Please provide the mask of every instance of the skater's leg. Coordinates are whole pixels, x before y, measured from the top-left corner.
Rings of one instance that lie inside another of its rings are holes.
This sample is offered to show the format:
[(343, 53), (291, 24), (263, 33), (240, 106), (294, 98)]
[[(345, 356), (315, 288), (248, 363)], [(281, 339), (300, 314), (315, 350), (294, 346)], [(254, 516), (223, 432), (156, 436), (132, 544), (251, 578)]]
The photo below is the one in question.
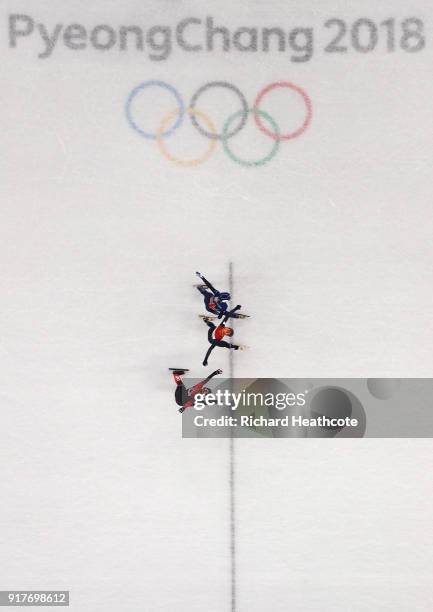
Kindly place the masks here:
[(238, 313), (224, 312), (222, 312), (219, 316), (220, 320), (224, 315), (226, 318), (226, 320), (233, 318), (237, 319), (239, 318), (243, 318), (243, 315), (239, 315)]
[(173, 371), (173, 377), (176, 384), (175, 396), (175, 400), (178, 405), (182, 406), (185, 402), (187, 398), (187, 390), (183, 382), (181, 377), (185, 372), (181, 370)]
[(218, 319), (220, 319), (226, 315), (228, 306), (226, 302), (221, 300), (218, 305)]
[(207, 366), (208, 364), (208, 359), (216, 344), (212, 343), (208, 350), (206, 354), (203, 362), (203, 366)]
[(183, 405), (187, 400), (188, 396), (186, 388), (182, 382), (177, 386), (175, 393), (175, 400), (178, 405), (183, 406)]

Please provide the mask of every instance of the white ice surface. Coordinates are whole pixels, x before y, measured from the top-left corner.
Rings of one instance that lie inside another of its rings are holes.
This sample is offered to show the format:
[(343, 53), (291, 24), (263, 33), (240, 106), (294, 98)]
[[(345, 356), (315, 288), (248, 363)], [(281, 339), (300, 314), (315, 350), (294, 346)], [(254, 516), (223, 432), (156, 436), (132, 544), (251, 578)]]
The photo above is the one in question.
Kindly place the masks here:
[[(9, 12), (26, 12), (45, 22), (123, 23), (140, 19), (143, 4), (137, 1), (84, 3), (4, 1), (2, 7), (2, 86), (0, 189), (0, 390), (1, 424), (0, 589), (70, 589), (72, 610), (80, 612), (230, 612), (228, 440), (182, 440), (168, 366), (187, 366), (198, 377), (206, 344), (200, 304), (192, 286), (198, 268), (222, 287), (227, 281), (228, 261), (234, 261), (234, 295), (253, 318), (239, 323), (236, 334), (251, 350), (235, 356), (235, 374), (248, 377), (431, 376), (432, 198), (432, 101), (431, 44), (423, 55), (325, 56), (319, 52), (311, 64), (292, 64), (284, 57), (258, 58), (173, 55), (165, 64), (129, 56), (60, 53), (46, 60), (37, 60), (30, 45), (8, 50), (4, 26)], [(432, 444), (430, 440), (283, 440), (236, 440), (237, 612), (428, 612), (433, 609), (432, 570)], [(268, 81), (288, 77), (307, 88), (314, 102), (314, 124), (304, 138), (283, 146), (272, 164), (256, 170), (240, 168), (222, 155), (221, 146), (207, 164), (190, 170), (172, 166), (127, 126), (122, 107), (132, 86), (147, 78), (168, 78), (188, 97), (206, 80), (223, 78), (237, 83), (251, 100)], [(285, 2), (239, 3), (235, 12), (230, 2), (209, 3), (207, 10), (226, 23), (250, 21), (321, 24), (329, 16), (360, 17), (359, 2), (300, 2), (291, 14)], [(148, 3), (145, 22), (174, 22), (189, 14), (205, 15), (200, 1)], [(363, 2), (362, 13), (377, 19), (415, 14), (428, 19), (427, 2)], [(213, 354), (210, 366), (228, 368), (227, 354)]]

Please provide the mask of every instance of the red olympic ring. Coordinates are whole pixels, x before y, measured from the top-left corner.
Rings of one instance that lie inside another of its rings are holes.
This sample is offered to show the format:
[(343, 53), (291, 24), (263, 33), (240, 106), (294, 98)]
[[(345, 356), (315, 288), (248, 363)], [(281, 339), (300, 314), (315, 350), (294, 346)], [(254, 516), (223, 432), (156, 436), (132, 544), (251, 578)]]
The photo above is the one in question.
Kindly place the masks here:
[(293, 139), (299, 136), (307, 129), (311, 122), (312, 116), (312, 104), (311, 100), (307, 94), (303, 89), (292, 83), (285, 81), (279, 81), (271, 84), (262, 89), (257, 96), (254, 105), (257, 110), (265, 95), (271, 91), (278, 88), (289, 88), (301, 95), (306, 107), (306, 116), (304, 121), (300, 128), (290, 133), (278, 135), (266, 128), (263, 124), (259, 113), (254, 113), (254, 119), (259, 129), (268, 136), (274, 140), (288, 140)]

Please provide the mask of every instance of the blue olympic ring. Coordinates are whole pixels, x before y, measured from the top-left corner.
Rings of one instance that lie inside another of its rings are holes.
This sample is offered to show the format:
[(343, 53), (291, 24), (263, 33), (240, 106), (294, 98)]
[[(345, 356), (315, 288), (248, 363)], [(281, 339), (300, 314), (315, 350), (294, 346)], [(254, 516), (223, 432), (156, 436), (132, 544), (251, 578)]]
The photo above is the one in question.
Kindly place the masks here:
[(131, 104), (138, 93), (149, 87), (160, 87), (170, 92), (175, 98), (179, 107), (178, 117), (172, 127), (166, 130), (163, 134), (164, 137), (170, 136), (182, 123), (185, 113), (185, 106), (180, 94), (171, 84), (158, 80), (150, 80), (141, 83), (132, 90), (127, 99), (125, 110), (127, 119), (133, 129), (135, 129), (142, 137), (149, 139), (156, 140), (158, 134), (145, 131), (138, 126), (132, 115)]

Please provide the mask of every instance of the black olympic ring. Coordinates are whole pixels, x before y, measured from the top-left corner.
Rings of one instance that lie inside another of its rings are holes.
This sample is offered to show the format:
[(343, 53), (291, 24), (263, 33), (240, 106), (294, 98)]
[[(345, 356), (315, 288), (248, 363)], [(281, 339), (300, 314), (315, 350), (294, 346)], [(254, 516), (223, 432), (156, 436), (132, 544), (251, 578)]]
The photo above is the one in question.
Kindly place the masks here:
[[(225, 140), (234, 136), (244, 127), (248, 119), (249, 109), (247, 101), (245, 97), (239, 89), (231, 83), (224, 81), (212, 81), (201, 86), (193, 96), (190, 103), (189, 108), (194, 110), (199, 96), (209, 89), (216, 87), (222, 87), (232, 91), (239, 97), (242, 107), (240, 121), (238, 125), (226, 134), (224, 136)], [(204, 136), (210, 139), (217, 140), (221, 140), (224, 134), (213, 134), (204, 129), (199, 123), (195, 114), (191, 113), (190, 115), (191, 121), (195, 128)]]

